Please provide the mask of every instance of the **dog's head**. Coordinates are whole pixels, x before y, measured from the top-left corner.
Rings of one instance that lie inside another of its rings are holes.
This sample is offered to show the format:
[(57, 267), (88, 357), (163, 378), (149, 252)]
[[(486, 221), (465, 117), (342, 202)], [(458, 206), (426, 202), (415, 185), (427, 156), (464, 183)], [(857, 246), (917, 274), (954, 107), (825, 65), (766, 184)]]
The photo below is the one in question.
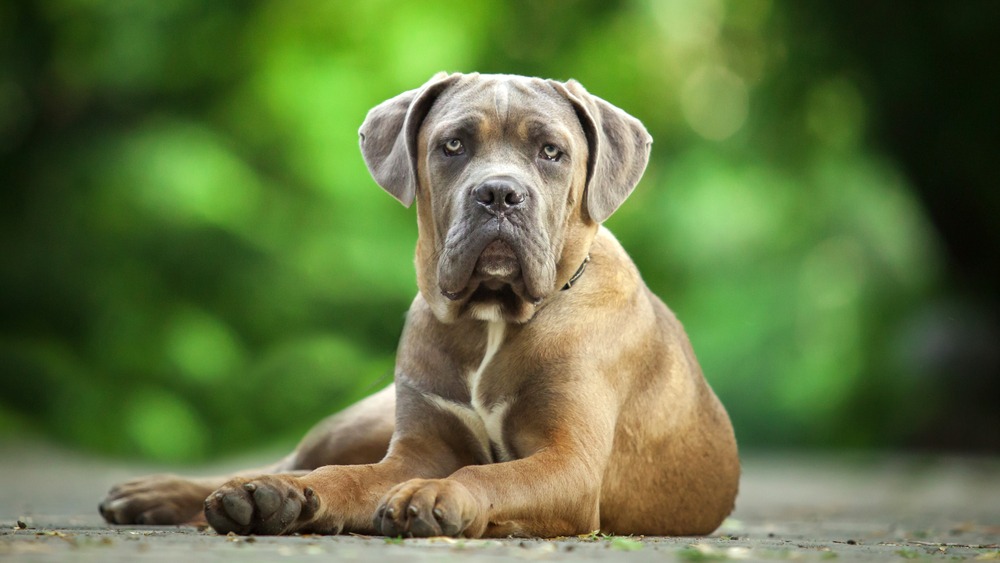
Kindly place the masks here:
[(416, 262), (419, 288), (439, 319), (448, 323), (466, 314), (484, 320), (528, 321), (542, 301), (564, 286), (585, 260), (598, 225), (615, 211), (638, 183), (648, 160), (651, 138), (638, 120), (588, 92), (576, 81), (560, 82), (518, 76), (440, 73), (422, 87), (397, 96), (371, 109), (359, 132), (363, 157), (376, 182), (406, 206), (417, 200), (419, 233)]

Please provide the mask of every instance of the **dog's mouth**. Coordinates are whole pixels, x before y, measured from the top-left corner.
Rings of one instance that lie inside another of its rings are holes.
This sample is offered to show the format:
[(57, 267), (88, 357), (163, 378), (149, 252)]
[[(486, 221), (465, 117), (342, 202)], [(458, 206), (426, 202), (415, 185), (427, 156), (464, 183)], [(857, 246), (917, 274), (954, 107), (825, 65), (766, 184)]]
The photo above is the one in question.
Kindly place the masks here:
[[(554, 283), (555, 267), (550, 241), (542, 228), (532, 228), (524, 215), (516, 215), (503, 218), (474, 215), (456, 223), (447, 233), (438, 260), (437, 282), (440, 293), (463, 311), (469, 311), (478, 318), (496, 317), (527, 320), (534, 309), (551, 290)], [(476, 313), (477, 310), (497, 311), (497, 315)]]
[[(533, 305), (537, 305), (541, 300), (531, 289), (531, 271), (524, 263), (525, 248), (512, 237), (496, 233), (490, 237), (480, 238), (473, 236), (461, 250), (452, 256), (460, 258), (441, 271), (446, 275), (441, 278), (441, 294), (453, 302), (460, 303), (461, 309), (468, 312), (474, 317), (484, 319), (503, 318), (525, 320), (530, 316)], [(475, 247), (482, 248), (477, 254)]]
[(521, 275), (521, 266), (517, 256), (509, 244), (501, 240), (497, 239), (487, 245), (479, 256), (473, 271), (473, 278), (478, 278), (482, 286), (491, 291), (501, 290), (503, 286), (513, 284)]
[(468, 266), (467, 274), (450, 278), (461, 285), (454, 292), (443, 284), (441, 288), (443, 295), (453, 301), (459, 301), (466, 298), (471, 302), (509, 301), (519, 299), (535, 303), (538, 299), (528, 293), (520, 258), (512, 245), (501, 238), (496, 238), (485, 245), (476, 257), (474, 250), (468, 254), (467, 262)]
[(467, 296), (461, 308), (473, 317), (482, 320), (495, 320), (504, 319), (522, 322), (530, 318), (534, 307), (539, 301), (528, 293), (524, 279), (521, 263), (516, 252), (507, 242), (498, 239), (487, 244), (476, 261), (467, 286), (461, 295)]

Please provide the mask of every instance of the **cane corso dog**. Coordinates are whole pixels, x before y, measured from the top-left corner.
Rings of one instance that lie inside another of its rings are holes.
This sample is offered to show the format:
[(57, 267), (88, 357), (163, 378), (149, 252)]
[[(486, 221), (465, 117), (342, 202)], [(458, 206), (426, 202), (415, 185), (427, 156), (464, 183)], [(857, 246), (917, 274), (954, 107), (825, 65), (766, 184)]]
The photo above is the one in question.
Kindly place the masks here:
[(114, 487), (100, 506), (103, 516), (111, 523), (163, 524), (187, 522), (201, 515), (221, 534), (357, 533), (393, 536), (554, 537), (600, 531), (617, 534), (698, 535), (713, 532), (734, 507), (740, 471), (734, 434), (726, 412), (705, 380), (681, 323), (644, 282), (625, 250), (602, 224), (634, 189), (646, 167), (652, 139), (638, 120), (585, 90), (579, 83), (516, 76), (444, 73), (371, 109), (360, 130), (361, 153), (375, 181), (406, 207), (416, 202), (418, 233), (415, 264), (419, 291), (410, 308), (398, 348), (394, 384), (326, 420), (310, 432), (294, 452), (272, 467), (216, 478), (147, 477)]

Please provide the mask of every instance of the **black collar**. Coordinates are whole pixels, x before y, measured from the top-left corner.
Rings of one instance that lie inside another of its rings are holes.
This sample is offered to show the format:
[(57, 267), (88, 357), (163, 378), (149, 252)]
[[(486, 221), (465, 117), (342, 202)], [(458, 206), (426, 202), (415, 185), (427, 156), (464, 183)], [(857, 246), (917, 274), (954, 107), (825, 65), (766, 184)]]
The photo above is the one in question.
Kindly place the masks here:
[(570, 289), (578, 280), (583, 274), (590, 260), (590, 256), (587, 255), (577, 270), (568, 281), (562, 289), (564, 291)]

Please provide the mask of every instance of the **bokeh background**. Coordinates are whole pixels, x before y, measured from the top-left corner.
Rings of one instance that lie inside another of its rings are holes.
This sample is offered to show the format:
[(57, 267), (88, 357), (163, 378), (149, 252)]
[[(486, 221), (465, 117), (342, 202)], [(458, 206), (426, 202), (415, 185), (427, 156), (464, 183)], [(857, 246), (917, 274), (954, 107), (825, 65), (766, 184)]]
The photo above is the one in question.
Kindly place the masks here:
[(390, 382), (395, 344), (413, 293), (414, 217), (370, 180), (357, 148), (357, 129), (369, 108), (442, 70), (515, 73), (581, 81), (588, 89), (643, 120), (655, 139), (652, 161), (636, 193), (609, 222), (653, 288), (684, 320), (708, 378), (730, 411), (743, 448), (873, 448), (1000, 452), (1000, 330), (998, 320), (1000, 188), (998, 184), (1000, 3), (753, 0), (595, 0), (524, 2), (6, 0), (0, 11), (0, 440), (39, 438), (109, 455), (175, 462), (198, 461), (255, 447), (293, 444), (315, 420)]

